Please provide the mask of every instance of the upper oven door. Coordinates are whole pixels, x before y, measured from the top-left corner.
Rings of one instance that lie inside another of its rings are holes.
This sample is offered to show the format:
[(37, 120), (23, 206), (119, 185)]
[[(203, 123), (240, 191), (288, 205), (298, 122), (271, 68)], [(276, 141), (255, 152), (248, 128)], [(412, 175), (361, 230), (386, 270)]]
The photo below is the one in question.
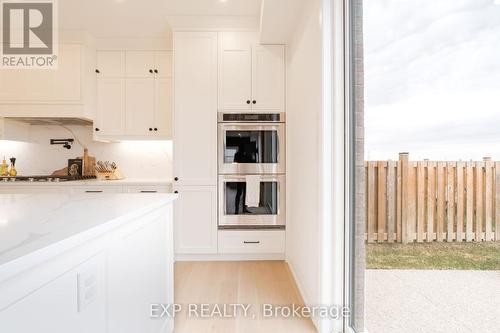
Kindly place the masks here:
[(219, 174), (285, 174), (285, 125), (282, 123), (265, 124), (267, 123), (219, 123), (218, 137)]

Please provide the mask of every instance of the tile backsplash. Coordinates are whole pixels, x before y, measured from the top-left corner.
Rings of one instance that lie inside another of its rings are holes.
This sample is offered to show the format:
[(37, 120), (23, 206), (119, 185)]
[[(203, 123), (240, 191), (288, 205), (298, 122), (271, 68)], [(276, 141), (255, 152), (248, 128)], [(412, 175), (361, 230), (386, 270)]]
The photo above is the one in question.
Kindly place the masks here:
[[(93, 142), (92, 137), (92, 128), (81, 126), (30, 126), (30, 137), (24, 142), (17, 142), (0, 140), (0, 159), (13, 157), (17, 157), (16, 166), (19, 175), (41, 175), (50, 174), (54, 171), (66, 167), (68, 159), (75, 158), (83, 155), (83, 146), (87, 147), (91, 156), (95, 156), (97, 160), (110, 161), (116, 162), (126, 177), (131, 178), (151, 178), (172, 179), (172, 141), (127, 141), (116, 143)], [(50, 139), (68, 139), (75, 138), (71, 151), (59, 145), (50, 146)]]

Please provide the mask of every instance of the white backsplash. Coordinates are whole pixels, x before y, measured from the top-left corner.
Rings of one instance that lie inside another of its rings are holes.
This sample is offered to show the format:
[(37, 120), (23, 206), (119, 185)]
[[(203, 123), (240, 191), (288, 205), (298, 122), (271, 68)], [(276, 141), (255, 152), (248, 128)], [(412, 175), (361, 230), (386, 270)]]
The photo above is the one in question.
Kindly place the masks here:
[[(83, 147), (79, 144), (78, 140), (89, 149), (89, 155), (95, 156), (97, 160), (116, 162), (126, 177), (133, 178), (172, 179), (172, 141), (128, 141), (116, 143), (109, 143), (93, 142), (92, 137), (92, 127), (72, 126), (66, 128), (59, 126), (31, 126), (28, 142), (17, 142), (0, 140), (0, 161), (4, 155), (9, 163), (9, 157), (16, 157), (16, 168), (19, 175), (43, 175), (50, 174), (56, 170), (66, 167), (68, 159), (75, 158), (83, 155)], [(59, 145), (50, 146), (49, 139), (61, 139), (76, 138), (72, 150), (68, 150)]]

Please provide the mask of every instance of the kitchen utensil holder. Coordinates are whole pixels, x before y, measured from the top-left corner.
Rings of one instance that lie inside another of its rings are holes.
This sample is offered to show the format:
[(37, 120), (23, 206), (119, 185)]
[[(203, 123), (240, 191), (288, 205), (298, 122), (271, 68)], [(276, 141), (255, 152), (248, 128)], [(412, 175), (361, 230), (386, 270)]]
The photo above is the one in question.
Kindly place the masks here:
[(119, 169), (120, 168), (117, 168), (112, 171), (107, 172), (103, 171), (100, 171), (96, 169), (95, 172), (98, 180), (118, 180), (123, 179), (125, 178)]

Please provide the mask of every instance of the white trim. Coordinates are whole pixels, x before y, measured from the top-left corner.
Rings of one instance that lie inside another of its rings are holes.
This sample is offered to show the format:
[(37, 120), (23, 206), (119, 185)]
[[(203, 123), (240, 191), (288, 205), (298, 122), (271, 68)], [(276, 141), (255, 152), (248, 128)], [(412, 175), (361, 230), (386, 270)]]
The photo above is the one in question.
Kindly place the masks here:
[(180, 262), (185, 261), (263, 261), (261, 260), (268, 261), (266, 260), (275, 261), (285, 261), (285, 253), (281, 254), (175, 254), (175, 260)]

